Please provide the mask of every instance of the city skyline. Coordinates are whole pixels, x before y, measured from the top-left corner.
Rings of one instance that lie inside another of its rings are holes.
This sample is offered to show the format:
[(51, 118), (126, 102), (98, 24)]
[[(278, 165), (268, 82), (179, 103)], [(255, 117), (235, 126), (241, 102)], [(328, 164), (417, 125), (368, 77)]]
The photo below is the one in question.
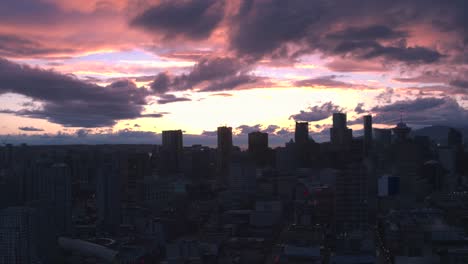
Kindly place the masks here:
[(29, 0), (20, 2), (7, 0), (0, 3), (0, 63), (0, 133), (2, 140), (8, 137), (35, 144), (53, 144), (52, 139), (71, 138), (73, 143), (114, 142), (111, 138), (118, 138), (123, 143), (132, 143), (137, 137), (157, 137), (164, 130), (180, 129), (203, 142), (216, 142), (209, 136), (221, 125), (231, 126), (235, 135), (250, 127), (267, 131), (279, 141), (288, 141), (294, 131), (295, 121), (310, 121), (310, 135), (327, 138), (333, 112), (347, 112), (350, 129), (362, 130), (362, 116), (372, 114), (374, 127), (389, 128), (396, 124), (402, 110), (407, 124), (415, 129), (433, 125), (442, 125), (459, 128), (465, 127), (468, 122), (466, 29), (468, 16), (465, 1), (363, 1), (353, 7), (346, 1), (288, 1), (288, 5), (274, 1), (145, 1), (136, 3), (123, 0), (105, 1), (89, 1), (79, 4), (53, 0)]

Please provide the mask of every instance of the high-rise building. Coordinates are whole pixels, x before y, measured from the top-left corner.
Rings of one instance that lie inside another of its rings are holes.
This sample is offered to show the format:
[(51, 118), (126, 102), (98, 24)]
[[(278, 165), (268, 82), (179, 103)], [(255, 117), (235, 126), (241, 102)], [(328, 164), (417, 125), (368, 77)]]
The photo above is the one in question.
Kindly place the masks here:
[(372, 117), (371, 115), (368, 115), (364, 116), (364, 154), (367, 155), (372, 147), (373, 141), (373, 134), (372, 121)]
[(227, 175), (229, 172), (229, 166), (232, 153), (233, 142), (232, 141), (232, 128), (224, 126), (217, 128), (217, 164), (218, 184), (223, 185), (227, 185)]
[(64, 163), (53, 163), (47, 159), (43, 160), (38, 160), (29, 168), (28, 172), (25, 176), (24, 181), (25, 202), (29, 203), (34, 201), (38, 201), (37, 205), (40, 204), (41, 210), (47, 210), (53, 219), (53, 228), (56, 230), (50, 231), (61, 235), (71, 233), (72, 221), (71, 217), (72, 213), (72, 181), (69, 167)]
[(348, 146), (351, 144), (352, 138), (352, 130), (348, 128), (346, 124), (347, 122), (346, 114), (344, 113), (334, 113), (333, 116), (333, 126), (330, 130), (330, 135), (331, 143), (336, 146)]
[(164, 162), (162, 163), (165, 168), (164, 169), (165, 172), (172, 173), (180, 172), (182, 168), (183, 150), (183, 137), (182, 130), (171, 130), (167, 131), (162, 131), (162, 149)]
[(304, 144), (308, 142), (309, 140), (309, 123), (307, 122), (296, 122), (295, 125), (295, 142), (299, 144)]
[(392, 131), (389, 129), (380, 129), (376, 128), (375, 130), (374, 128), (375, 134), (375, 139), (376, 143), (380, 146), (389, 146), (391, 143), (391, 135)]
[(117, 232), (121, 221), (121, 180), (118, 163), (119, 165), (119, 161), (112, 157), (106, 157), (98, 171), (96, 191), (97, 212), (98, 224), (101, 230), (105, 230), (107, 232), (113, 233)]
[(256, 179), (256, 174), (255, 165), (245, 155), (240, 154), (232, 159), (230, 166), (229, 179), (228, 183), (229, 189), (234, 195), (240, 197), (245, 198), (246, 195), (255, 193)]
[(268, 162), (269, 158), (268, 143), (268, 134), (266, 133), (261, 132), (257, 131), (258, 132), (252, 132), (248, 134), (248, 150), (251, 156), (255, 162), (257, 166), (265, 166)]
[(335, 200), (336, 210), (335, 215), (336, 227), (338, 232), (347, 232), (355, 230), (365, 230), (368, 228), (369, 220), (369, 203), (368, 180), (367, 170), (363, 164), (359, 163), (353, 163), (346, 166), (346, 168), (337, 175), (336, 182), (336, 193)]
[(268, 135), (269, 134), (257, 131), (256, 132), (252, 132), (248, 134), (248, 148), (249, 152), (256, 152), (263, 151), (268, 149)]
[(72, 226), (72, 218), (71, 220), (72, 212), (71, 177), (69, 168), (66, 164), (62, 163), (56, 163), (51, 166), (49, 177), (51, 177), (49, 193), (54, 204), (55, 223), (59, 234), (70, 234)]
[(455, 147), (459, 147), (463, 145), (463, 137), (461, 133), (457, 130), (452, 128), (450, 128), (448, 134), (448, 146)]
[(34, 210), (26, 207), (10, 207), (0, 211), (0, 263), (35, 263), (38, 261), (36, 248), (35, 225)]
[(149, 176), (151, 174), (150, 161), (150, 156), (146, 153), (130, 153), (127, 160), (128, 162), (127, 172), (128, 172), (125, 183), (126, 192), (126, 196), (125, 200), (130, 204), (134, 204), (139, 202), (143, 200), (142, 193), (142, 184), (145, 176)]
[(396, 136), (396, 140), (398, 141), (402, 141), (406, 140), (408, 136), (411, 131), (411, 128), (407, 126), (407, 124), (403, 122), (403, 117), (401, 114), (400, 118), (400, 122), (392, 129), (393, 132)]

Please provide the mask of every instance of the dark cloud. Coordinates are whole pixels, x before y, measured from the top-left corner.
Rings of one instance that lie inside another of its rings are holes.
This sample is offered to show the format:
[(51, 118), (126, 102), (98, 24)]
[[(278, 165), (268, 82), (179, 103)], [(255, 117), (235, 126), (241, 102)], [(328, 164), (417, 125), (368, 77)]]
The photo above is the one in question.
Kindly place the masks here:
[(90, 131), (87, 129), (78, 129), (75, 133), (78, 138), (82, 138), (86, 137), (89, 133)]
[(338, 72), (383, 72), (388, 70), (387, 66), (383, 62), (366, 60), (367, 61), (359, 60), (347, 59), (335, 58), (330, 62), (326, 64), (327, 68), (333, 71)]
[(324, 86), (332, 88), (363, 88), (366, 86), (364, 85), (357, 85), (350, 83), (342, 81), (337, 80), (338, 76), (334, 75), (328, 75), (330, 76), (325, 76), (314, 78), (296, 81), (294, 83), (295, 86), (303, 87), (307, 87)]
[(22, 22), (23, 24), (34, 23), (34, 21), (44, 23), (54, 23), (59, 16), (61, 16), (61, 11), (55, 4), (49, 3), (45, 1), (25, 0), (18, 1), (14, 0), (4, 0), (0, 2), (0, 15), (3, 21), (11, 23), (18, 22)]
[(335, 105), (331, 102), (327, 102), (319, 106), (308, 107), (307, 110), (301, 110), (299, 114), (292, 115), (288, 118), (297, 121), (305, 121), (312, 122), (319, 121), (325, 119), (329, 117), (334, 113), (338, 112), (342, 112), (343, 110), (344, 109), (339, 106)]
[(14, 63), (0, 58), (0, 93), (14, 93), (24, 95), (42, 103), (42, 107), (37, 109), (24, 109), (12, 112), (16, 115), (44, 119), (64, 126), (79, 127), (89, 127), (112, 126), (119, 120), (126, 119), (134, 119), (140, 117), (159, 117), (163, 114), (143, 114), (146, 98), (151, 94), (146, 88), (138, 88), (133, 82), (126, 80), (117, 81), (105, 87), (82, 81), (70, 75), (65, 75), (52, 71), (40, 69)]
[(207, 92), (218, 91), (231, 90), (247, 84), (254, 84), (262, 79), (249, 74), (250, 68), (249, 64), (241, 60), (229, 57), (215, 57), (213, 58), (203, 58), (192, 68), (190, 72), (172, 77), (165, 73), (160, 73), (150, 85), (153, 91), (160, 93), (164, 93), (168, 91), (198, 90)]
[(260, 131), (262, 126), (259, 124), (252, 126), (246, 125), (242, 125), (237, 127), (236, 129), (239, 133), (240, 134), (246, 134), (257, 131)]
[(307, 36), (309, 25), (316, 23), (319, 19), (324, 8), (321, 1), (296, 0), (286, 1), (259, 1), (249, 0), (242, 2), (239, 13), (233, 19), (232, 30), (230, 38), (231, 47), (240, 53), (255, 57), (261, 57), (265, 54), (270, 54), (283, 47), (287, 42), (300, 40)]
[(357, 103), (359, 104), (355, 107), (354, 111), (358, 114), (361, 114), (367, 111), (363, 108), (364, 104), (365, 103)]
[(215, 96), (228, 97), (232, 97), (233, 95), (229, 93), (215, 93), (217, 94), (213, 94), (210, 96)]
[(455, 87), (462, 88), (468, 88), (468, 80), (465, 80), (457, 79), (452, 81), (451, 80), (450, 85), (451, 85)]
[(168, 73), (159, 73), (153, 81), (151, 82), (150, 87), (154, 92), (159, 93), (164, 93), (168, 91), (169, 90), (170, 82), (170, 77), (166, 74)]
[(191, 101), (191, 99), (183, 97), (178, 97), (172, 94), (162, 94), (164, 95), (159, 95), (159, 99), (157, 100), (158, 104), (165, 104), (177, 102), (190, 101)]
[(254, 84), (259, 82), (261, 78), (252, 75), (238, 74), (240, 75), (236, 75), (224, 78), (221, 80), (212, 82), (207, 86), (200, 91), (206, 92), (223, 91), (227, 91), (232, 90), (238, 87), (249, 84)]
[(450, 77), (446, 74), (436, 71), (425, 71), (420, 74), (416, 76), (412, 77), (402, 78), (395, 78), (393, 79), (400, 82), (417, 83), (446, 83), (449, 78)]
[(271, 134), (271, 133), (275, 133), (279, 128), (280, 130), (280, 127), (276, 125), (270, 125), (268, 126), (262, 130), (263, 132)]
[(394, 89), (390, 87), (387, 87), (383, 92), (377, 95), (375, 99), (379, 102), (384, 103), (390, 103), (395, 93)]
[(18, 127), (18, 129), (22, 131), (33, 132), (44, 131), (44, 129), (38, 128), (31, 126), (25, 126), (23, 127)]
[[(318, 52), (329, 56), (361, 61), (370, 59), (391, 62), (400, 62), (412, 64), (427, 64), (437, 62), (444, 58), (444, 54), (433, 46), (421, 46), (406, 43), (422, 33), (413, 29), (418, 25), (431, 25), (436, 17), (447, 25), (445, 31), (455, 31), (459, 34), (451, 39), (444, 39), (444, 42), (449, 42), (455, 45), (462, 39), (466, 39), (466, 31), (467, 19), (466, 4), (461, 0), (453, 0), (449, 1), (437, 0), (426, 1), (420, 0), (407, 1), (403, 0), (388, 1), (384, 0), (363, 0), (358, 2), (345, 0), (314, 1), (300, 0), (283, 1), (277, 0), (251, 0), (242, 2), (238, 13), (229, 20), (231, 28), (229, 38), (231, 48), (239, 54), (256, 58), (268, 57), (273, 58), (285, 57), (293, 59), (300, 55)], [(433, 33), (438, 33), (436, 28)]]
[(360, 28), (352, 27), (339, 31), (331, 33), (326, 36), (328, 38), (342, 40), (357, 40), (355, 41), (364, 40), (387, 39), (394, 39), (398, 38), (407, 37), (409, 33), (401, 31), (396, 31), (384, 25), (370, 25), (372, 26)]
[(56, 55), (73, 53), (75, 51), (72, 49), (64, 49), (54, 48), (48, 47), (36, 41), (22, 37), (14, 35), (8, 34), (0, 34), (0, 56), (7, 57), (45, 57), (50, 56), (56, 54)]
[(167, 39), (179, 36), (183, 36), (188, 38), (197, 40), (207, 38), (220, 22), (224, 15), (224, 1), (210, 0), (193, 0), (189, 1), (165, 0), (161, 3), (146, 10), (131, 21), (131, 25), (153, 32), (157, 34), (162, 34)]
[(410, 112), (419, 111), (423, 111), (432, 108), (436, 107), (446, 102), (445, 98), (420, 98), (413, 100), (401, 101), (397, 101), (392, 104), (381, 106), (379, 106), (372, 108), (372, 112), (386, 113), (391, 112), (406, 111)]
[(280, 126), (274, 125), (263, 126), (259, 124), (257, 124), (252, 126), (248, 125), (242, 125), (235, 128), (236, 133), (238, 136), (242, 135), (246, 135), (252, 132), (261, 131), (259, 132), (267, 133), (271, 135), (281, 136), (290, 135), (286, 133), (287, 129), (285, 128), (281, 128)]
[(217, 131), (206, 131), (204, 130), (201, 135), (204, 136), (213, 137), (217, 136)]
[(437, 61), (443, 56), (437, 51), (423, 47), (415, 46), (416, 47), (398, 46), (384, 46), (376, 41), (346, 41), (340, 43), (334, 50), (335, 53), (340, 54), (352, 53), (356, 57), (363, 59), (371, 59), (381, 57), (388, 59), (410, 63), (432, 63)]
[(394, 124), (399, 121), (400, 113), (403, 113), (404, 122), (414, 125), (424, 126), (439, 125), (443, 125), (457, 127), (465, 127), (468, 121), (468, 110), (462, 107), (455, 99), (448, 97), (434, 98), (436, 97), (428, 97), (426, 98), (420, 98), (412, 100), (398, 101), (392, 104), (375, 107), (371, 111), (375, 115), (373, 119), (374, 123), (385, 124)]

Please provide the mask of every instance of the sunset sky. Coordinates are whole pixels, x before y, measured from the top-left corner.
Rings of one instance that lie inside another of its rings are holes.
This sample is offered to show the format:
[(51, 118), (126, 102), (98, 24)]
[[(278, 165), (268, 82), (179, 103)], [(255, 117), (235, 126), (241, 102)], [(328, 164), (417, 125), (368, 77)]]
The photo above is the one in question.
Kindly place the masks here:
[(468, 0), (246, 0), (212, 1), (91, 0), (79, 1), (47, 0), (1, 0), (0, 5), (0, 129), (2, 141), (17, 143), (21, 141), (33, 144), (86, 143), (151, 143), (162, 130), (184, 129), (186, 143), (214, 144), (216, 127), (223, 125), (232, 126), (238, 141), (250, 131), (259, 130), (269, 132), (272, 144), (281, 144), (289, 140), (294, 129), (294, 121), (310, 121), (311, 137), (319, 141), (327, 140), (332, 112), (347, 112), (349, 124), (358, 136), (364, 114), (372, 114), (376, 128), (394, 126), (402, 111), (406, 123), (415, 128), (433, 125), (468, 127)]

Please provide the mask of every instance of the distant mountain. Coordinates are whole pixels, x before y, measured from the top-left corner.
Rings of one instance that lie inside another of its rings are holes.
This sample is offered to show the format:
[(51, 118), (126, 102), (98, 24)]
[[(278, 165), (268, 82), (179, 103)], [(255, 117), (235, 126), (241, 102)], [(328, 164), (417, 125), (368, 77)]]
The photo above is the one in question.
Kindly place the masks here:
[[(427, 136), (437, 143), (444, 145), (447, 144), (447, 139), (448, 133), (451, 127), (445, 126), (429, 126), (431, 127), (426, 127), (419, 129), (413, 131), (412, 134), (414, 136)], [(468, 134), (468, 128), (454, 128), (463, 134), (464, 142), (467, 142)]]

